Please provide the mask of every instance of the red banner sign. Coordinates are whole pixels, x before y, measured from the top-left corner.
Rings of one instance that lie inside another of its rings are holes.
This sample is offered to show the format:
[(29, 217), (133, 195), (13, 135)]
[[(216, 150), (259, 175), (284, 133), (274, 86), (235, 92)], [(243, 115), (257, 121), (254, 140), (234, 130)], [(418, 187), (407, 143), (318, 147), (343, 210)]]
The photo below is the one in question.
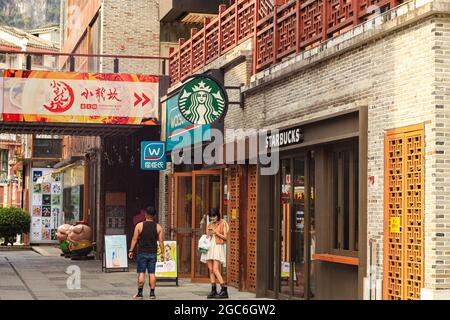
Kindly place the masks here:
[(4, 70), (3, 81), (3, 122), (49, 122), (72, 123), (154, 125), (158, 121), (159, 77), (151, 76), (124, 74), (100, 74), (36, 71), (24, 71)]

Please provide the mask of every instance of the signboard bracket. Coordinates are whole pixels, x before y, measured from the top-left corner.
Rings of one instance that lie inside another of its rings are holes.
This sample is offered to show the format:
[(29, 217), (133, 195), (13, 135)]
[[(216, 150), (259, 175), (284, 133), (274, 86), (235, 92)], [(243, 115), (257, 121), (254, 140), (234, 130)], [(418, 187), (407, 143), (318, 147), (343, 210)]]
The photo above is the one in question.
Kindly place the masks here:
[(242, 92), (242, 86), (245, 84), (241, 84), (241, 86), (225, 86), (225, 89), (228, 90), (239, 90), (239, 101), (237, 102), (228, 102), (229, 105), (237, 105), (242, 109), (244, 109), (245, 99), (245, 97), (243, 93)]

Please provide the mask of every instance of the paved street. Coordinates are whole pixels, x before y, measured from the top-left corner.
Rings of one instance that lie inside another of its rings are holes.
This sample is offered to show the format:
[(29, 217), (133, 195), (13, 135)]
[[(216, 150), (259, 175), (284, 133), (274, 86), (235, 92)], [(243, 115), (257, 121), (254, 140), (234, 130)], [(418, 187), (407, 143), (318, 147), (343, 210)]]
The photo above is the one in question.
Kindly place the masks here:
[[(36, 247), (40, 253), (32, 251), (0, 251), (0, 300), (65, 300), (69, 299), (78, 300), (90, 299), (105, 300), (129, 299), (136, 291), (136, 279), (134, 265), (131, 265), (130, 272), (102, 273), (100, 261), (72, 261), (59, 256), (59, 250), (51, 247)], [(211, 287), (207, 284), (190, 283), (190, 280), (181, 280), (178, 288), (170, 283), (161, 283), (156, 291), (157, 299), (182, 300), (193, 300), (204, 299)], [(71, 265), (78, 265), (81, 270), (81, 290), (71, 290), (67, 288), (67, 280), (69, 275), (64, 272)], [(243, 293), (229, 287), (230, 299), (242, 300), (255, 299), (255, 295), (250, 293)], [(148, 300), (149, 289), (147, 283), (144, 292), (144, 299)]]

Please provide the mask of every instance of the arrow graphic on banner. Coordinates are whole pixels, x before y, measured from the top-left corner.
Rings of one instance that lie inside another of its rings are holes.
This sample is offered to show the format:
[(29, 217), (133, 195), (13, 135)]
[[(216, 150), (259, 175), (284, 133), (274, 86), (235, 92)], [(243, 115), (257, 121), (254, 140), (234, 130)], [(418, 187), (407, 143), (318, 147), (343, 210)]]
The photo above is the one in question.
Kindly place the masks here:
[(135, 107), (139, 105), (142, 101), (142, 107), (144, 107), (152, 100), (144, 93), (142, 93), (142, 97), (135, 93), (134, 95), (136, 99), (135, 103), (134, 104)]

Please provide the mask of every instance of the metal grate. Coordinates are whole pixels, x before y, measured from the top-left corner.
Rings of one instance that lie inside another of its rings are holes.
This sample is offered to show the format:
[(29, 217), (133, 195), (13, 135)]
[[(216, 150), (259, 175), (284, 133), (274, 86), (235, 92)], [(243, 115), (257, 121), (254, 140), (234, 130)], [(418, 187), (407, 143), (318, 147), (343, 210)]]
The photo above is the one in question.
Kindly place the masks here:
[[(424, 159), (423, 141), (424, 137), (423, 126), (416, 126), (392, 131), (385, 136), (385, 210), (384, 267), (384, 299), (392, 300), (415, 299), (420, 299), (420, 290), (423, 284), (424, 263), (423, 259), (424, 253), (423, 246), (424, 196), (423, 188), (424, 184)], [(394, 226), (399, 223), (399, 227)]]

